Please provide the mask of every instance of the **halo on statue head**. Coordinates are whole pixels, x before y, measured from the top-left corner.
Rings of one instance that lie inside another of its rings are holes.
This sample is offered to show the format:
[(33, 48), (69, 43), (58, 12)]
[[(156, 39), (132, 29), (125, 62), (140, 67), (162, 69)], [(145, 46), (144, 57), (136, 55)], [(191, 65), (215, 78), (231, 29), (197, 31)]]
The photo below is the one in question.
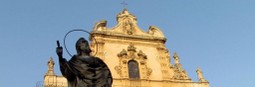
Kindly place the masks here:
[[(90, 35), (91, 38), (91, 33), (85, 30), (81, 29), (74, 29), (72, 30), (71, 30), (65, 34), (64, 40), (63, 41), (64, 47), (68, 54), (72, 57), (71, 53), (69, 52), (66, 46), (66, 38), (70, 33), (78, 31), (80, 32), (84, 32)], [(98, 46), (96, 48), (96, 52), (95, 50), (94, 55), (91, 56), (95, 56), (97, 54), (98, 48), (97, 49)], [(96, 40), (94, 37), (92, 37), (97, 45), (98, 45)]]

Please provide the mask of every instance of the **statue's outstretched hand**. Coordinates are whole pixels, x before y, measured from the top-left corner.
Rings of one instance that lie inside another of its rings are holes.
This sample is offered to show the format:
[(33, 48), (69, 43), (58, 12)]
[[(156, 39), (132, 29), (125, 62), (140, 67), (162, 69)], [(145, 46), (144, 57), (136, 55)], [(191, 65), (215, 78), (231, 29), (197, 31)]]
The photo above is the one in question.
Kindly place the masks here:
[(56, 52), (59, 57), (62, 57), (63, 53), (63, 49), (60, 45), (58, 40), (57, 43), (57, 45)]
[(56, 52), (59, 57), (63, 55), (63, 48), (61, 47), (57, 47), (56, 50)]

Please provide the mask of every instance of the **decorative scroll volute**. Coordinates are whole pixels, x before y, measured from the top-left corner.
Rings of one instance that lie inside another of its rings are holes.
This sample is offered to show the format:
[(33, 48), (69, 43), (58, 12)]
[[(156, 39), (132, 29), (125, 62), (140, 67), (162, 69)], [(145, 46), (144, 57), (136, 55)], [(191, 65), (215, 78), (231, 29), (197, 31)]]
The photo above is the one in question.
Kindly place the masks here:
[(120, 58), (124, 56), (127, 56), (127, 52), (124, 48), (117, 56)]

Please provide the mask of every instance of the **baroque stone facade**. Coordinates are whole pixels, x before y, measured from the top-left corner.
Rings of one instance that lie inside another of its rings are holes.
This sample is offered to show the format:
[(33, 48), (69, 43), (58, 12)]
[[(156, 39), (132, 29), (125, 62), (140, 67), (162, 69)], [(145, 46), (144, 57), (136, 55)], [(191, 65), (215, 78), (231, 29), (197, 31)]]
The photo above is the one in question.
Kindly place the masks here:
[[(164, 35), (159, 28), (154, 26), (150, 26), (146, 32), (139, 28), (137, 24), (137, 18), (125, 9), (117, 15), (117, 26), (110, 28), (107, 27), (107, 21), (103, 20), (95, 24), (93, 31), (91, 33), (91, 47), (93, 51), (92, 54), (96, 53), (95, 57), (96, 56), (102, 59), (108, 66), (112, 74), (113, 78), (113, 83), (112, 87), (209, 87), (209, 82), (203, 77), (201, 69), (198, 68), (196, 71), (198, 75), (199, 82), (195, 82), (188, 76), (187, 72), (183, 69), (181, 64), (179, 60), (181, 58), (175, 52), (173, 57), (174, 61), (174, 64), (171, 64), (171, 58), (169, 50), (165, 46), (166, 39)], [(45, 76), (44, 85), (48, 87), (48, 85), (60, 82), (62, 83), (66, 83), (66, 81), (63, 77), (55, 75), (51, 68), (52, 64), (48, 64), (49, 68), (48, 72)], [(55, 87), (67, 87), (67, 83), (63, 85)], [(54, 67), (54, 61), (53, 64)]]

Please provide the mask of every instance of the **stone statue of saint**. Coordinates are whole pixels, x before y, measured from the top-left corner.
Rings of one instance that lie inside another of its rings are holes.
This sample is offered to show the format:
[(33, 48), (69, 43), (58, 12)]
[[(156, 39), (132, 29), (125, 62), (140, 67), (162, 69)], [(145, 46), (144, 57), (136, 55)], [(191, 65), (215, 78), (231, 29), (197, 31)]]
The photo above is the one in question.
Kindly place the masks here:
[(200, 82), (206, 82), (208, 81), (204, 79), (202, 70), (200, 68), (196, 68), (198, 69), (196, 70), (198, 78)]
[(174, 60), (175, 64), (179, 64), (179, 57), (175, 51), (174, 56), (174, 58), (175, 62)]
[(49, 62), (48, 60), (48, 70), (53, 70), (55, 62), (54, 64), (54, 62), (52, 58), (51, 57)]
[(91, 51), (88, 41), (83, 38), (80, 38), (76, 43), (76, 45), (77, 55), (75, 55), (68, 61), (62, 56), (63, 54), (63, 48), (58, 45), (58, 46), (56, 49), (57, 54), (59, 58), (60, 69), (64, 77), (67, 78), (68, 82), (68, 87), (111, 87), (112, 83), (112, 76), (110, 71), (106, 64), (99, 58), (92, 56), (90, 56)]

